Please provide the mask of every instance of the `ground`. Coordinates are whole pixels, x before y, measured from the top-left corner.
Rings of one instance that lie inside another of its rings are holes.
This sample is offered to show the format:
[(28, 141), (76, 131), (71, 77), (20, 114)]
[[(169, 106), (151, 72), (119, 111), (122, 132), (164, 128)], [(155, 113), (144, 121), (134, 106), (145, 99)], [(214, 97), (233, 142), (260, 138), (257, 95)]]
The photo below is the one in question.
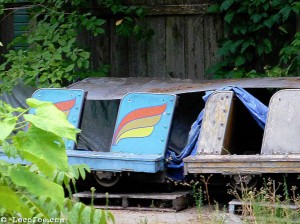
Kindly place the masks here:
[(215, 209), (211, 209), (207, 206), (203, 206), (199, 211), (196, 207), (186, 209), (182, 211), (176, 212), (169, 212), (147, 211), (138, 211), (118, 210), (114, 210), (111, 212), (115, 215), (116, 224), (219, 224), (217, 223), (236, 224), (243, 223), (239, 216), (234, 215), (230, 214), (226, 211), (220, 211)]

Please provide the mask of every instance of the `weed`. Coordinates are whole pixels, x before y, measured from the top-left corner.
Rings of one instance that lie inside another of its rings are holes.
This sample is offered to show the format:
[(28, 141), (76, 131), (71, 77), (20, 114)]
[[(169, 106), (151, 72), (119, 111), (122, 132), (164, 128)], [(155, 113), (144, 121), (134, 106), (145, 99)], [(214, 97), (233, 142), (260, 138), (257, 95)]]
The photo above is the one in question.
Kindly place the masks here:
[(210, 223), (217, 224), (222, 224), (226, 223), (226, 208), (224, 205), (222, 212), (220, 211), (219, 204), (215, 201), (214, 207), (214, 211), (212, 215), (212, 217)]
[(150, 208), (155, 208), (155, 204), (153, 199), (151, 202)]
[(204, 184), (205, 188), (205, 192), (206, 198), (208, 202), (209, 207), (211, 208), (209, 209), (212, 209), (210, 199), (208, 187), (209, 182), (210, 178), (214, 175), (211, 174), (211, 175), (207, 177), (207, 178), (206, 180), (205, 176), (201, 175), (200, 178), (201, 182)]
[(141, 219), (136, 223), (139, 224), (148, 224), (148, 220), (147, 217), (143, 217), (145, 218)]
[(198, 188), (198, 182), (196, 182), (193, 186), (193, 196), (195, 203), (197, 209), (198, 215), (199, 220), (201, 220), (201, 212), (202, 208), (201, 210), (203, 203), (203, 195), (202, 186), (199, 186)]
[(94, 204), (94, 194), (96, 190), (95, 187), (91, 187), (91, 205), (93, 208)]
[(107, 192), (105, 193), (106, 197), (106, 207), (110, 206), (109, 205), (109, 193)]
[[(241, 184), (240, 191), (236, 189), (229, 189), (229, 194), (234, 196), (243, 203), (241, 210), (242, 215), (246, 223), (286, 223), (300, 223), (299, 204), (299, 196), (296, 192), (297, 187), (293, 186), (290, 190), (285, 177), (283, 179), (283, 183), (274, 181), (270, 178), (266, 179), (263, 179), (264, 184), (258, 191), (256, 188), (248, 189), (245, 185)], [(279, 193), (282, 192), (282, 195)]]

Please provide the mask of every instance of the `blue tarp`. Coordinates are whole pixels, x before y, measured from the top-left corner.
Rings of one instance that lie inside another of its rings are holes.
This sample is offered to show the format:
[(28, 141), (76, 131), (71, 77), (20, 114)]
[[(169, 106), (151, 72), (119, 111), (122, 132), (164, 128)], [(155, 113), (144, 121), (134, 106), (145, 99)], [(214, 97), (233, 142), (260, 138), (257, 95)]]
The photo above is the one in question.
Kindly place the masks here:
[[(167, 166), (168, 168), (168, 175), (171, 179), (176, 180), (184, 180), (183, 169), (184, 164), (183, 159), (191, 155), (196, 155), (199, 135), (201, 130), (201, 126), (204, 113), (203, 109), (198, 116), (196, 120), (191, 127), (189, 134), (187, 143), (185, 147), (178, 156), (175, 152), (167, 149), (166, 157), (168, 160)], [(242, 88), (238, 87), (228, 86), (218, 90), (233, 91), (238, 98), (244, 105), (261, 128), (264, 129), (267, 117), (268, 107), (262, 103), (252, 95)], [(206, 102), (210, 95), (215, 91), (209, 91), (203, 96), (203, 100)]]

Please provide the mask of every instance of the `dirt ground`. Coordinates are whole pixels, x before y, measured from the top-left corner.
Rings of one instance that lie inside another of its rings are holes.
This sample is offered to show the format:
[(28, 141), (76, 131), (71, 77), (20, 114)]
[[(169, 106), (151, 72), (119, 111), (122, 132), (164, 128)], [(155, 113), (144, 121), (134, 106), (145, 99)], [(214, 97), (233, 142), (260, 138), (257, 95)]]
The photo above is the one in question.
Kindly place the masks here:
[(199, 212), (196, 208), (189, 208), (182, 211), (176, 212), (169, 212), (147, 211), (139, 211), (117, 210), (113, 210), (111, 211), (115, 217), (116, 224), (218, 224), (216, 223), (236, 224), (243, 223), (239, 216), (230, 214), (224, 211), (218, 211), (210, 209), (208, 206), (203, 206)]

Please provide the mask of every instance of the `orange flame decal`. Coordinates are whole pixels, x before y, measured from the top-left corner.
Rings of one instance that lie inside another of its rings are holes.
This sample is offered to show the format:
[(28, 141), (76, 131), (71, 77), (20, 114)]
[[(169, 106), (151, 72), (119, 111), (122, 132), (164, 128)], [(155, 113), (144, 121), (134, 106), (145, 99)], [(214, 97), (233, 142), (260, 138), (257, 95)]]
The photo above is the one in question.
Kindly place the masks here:
[(76, 102), (76, 98), (70, 100), (54, 103), (54, 104), (57, 108), (66, 114), (66, 116), (68, 116), (70, 112), (70, 111), (74, 106)]
[(113, 137), (113, 145), (116, 145), (121, 139), (128, 138), (137, 138), (146, 137), (152, 134), (154, 127), (160, 120), (163, 112), (166, 110), (167, 104), (162, 104), (164, 105), (143, 108), (137, 109), (127, 114), (121, 121)]

